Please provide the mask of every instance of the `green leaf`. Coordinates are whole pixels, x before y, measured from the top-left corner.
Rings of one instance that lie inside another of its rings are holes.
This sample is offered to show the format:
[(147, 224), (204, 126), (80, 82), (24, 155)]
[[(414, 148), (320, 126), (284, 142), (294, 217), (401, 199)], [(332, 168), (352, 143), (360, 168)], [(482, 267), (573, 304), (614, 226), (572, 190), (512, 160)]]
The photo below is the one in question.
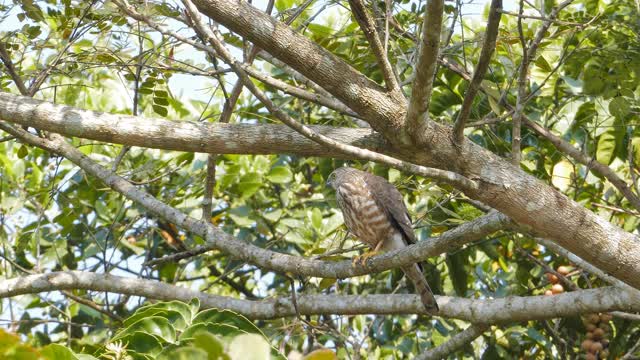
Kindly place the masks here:
[(628, 115), (631, 111), (631, 106), (627, 100), (622, 96), (618, 96), (610, 101), (608, 108), (611, 115), (612, 115), (618, 119), (622, 119)]
[(616, 129), (609, 129), (603, 133), (599, 136), (597, 145), (596, 154), (596, 160), (601, 163), (607, 165), (611, 163), (614, 158), (615, 151), (616, 145)]
[(552, 68), (545, 58), (541, 55), (540, 55), (534, 62), (536, 66), (537, 66), (546, 72), (550, 72), (553, 70)]
[(157, 358), (159, 360), (201, 360), (218, 359), (216, 358), (210, 358), (206, 351), (202, 349), (190, 346), (170, 349), (165, 352), (161, 353)]
[(579, 106), (578, 110), (575, 115), (574, 120), (572, 124), (572, 129), (580, 128), (583, 127), (587, 127), (592, 124), (597, 117), (597, 113), (594, 102), (590, 101), (586, 102)]
[(21, 343), (19, 337), (12, 333), (9, 333), (0, 328), (0, 358), (5, 359), (15, 359), (34, 360), (41, 359), (37, 350), (26, 344)]
[(320, 281), (319, 288), (322, 290), (326, 289), (330, 287), (334, 284), (335, 284), (337, 280), (336, 279), (328, 278), (324, 278)]
[(167, 98), (159, 97), (153, 97), (153, 100), (154, 104), (159, 105), (165, 107), (169, 105), (169, 102)]
[(640, 136), (635, 136), (631, 141), (634, 165), (638, 168), (640, 169)]
[(274, 183), (288, 183), (292, 181), (293, 175), (291, 171), (288, 167), (282, 166), (274, 166), (271, 170), (267, 176), (266, 176), (268, 180)]
[(271, 356), (271, 347), (264, 337), (258, 334), (241, 334), (233, 339), (229, 345), (228, 353), (231, 359), (236, 360), (270, 360)]
[(167, 91), (163, 90), (155, 90), (154, 92), (154, 96), (157, 98), (168, 98), (168, 94)]
[(201, 332), (194, 334), (193, 339), (194, 337), (193, 345), (205, 351), (210, 359), (217, 359), (225, 355), (224, 347), (221, 341), (215, 336), (209, 333), (205, 332)]
[(323, 216), (322, 218), (322, 213), (319, 208), (314, 208), (311, 212), (311, 223), (314, 228), (318, 230), (322, 229), (322, 222)]
[(209, 309), (199, 313), (193, 320), (193, 324), (202, 323), (217, 323), (230, 324), (236, 326), (241, 330), (251, 333), (256, 333), (263, 335), (261, 331), (249, 320), (243, 316), (230, 310)]
[(208, 322), (206, 323), (198, 322), (185, 330), (180, 336), (180, 342), (193, 340), (196, 338), (196, 334), (202, 333), (206, 333), (218, 336), (224, 340), (229, 340), (225, 338), (231, 338), (235, 336), (246, 332), (233, 325), (221, 323), (216, 323)]
[(167, 107), (162, 106), (155, 104), (154, 103), (152, 107), (154, 111), (154, 112), (164, 117), (165, 117), (168, 115), (168, 111)]
[(42, 349), (41, 353), (45, 359), (52, 360), (78, 360), (78, 358), (73, 351), (64, 346), (57, 344), (50, 344)]
[(446, 262), (449, 273), (449, 277), (456, 293), (459, 296), (465, 297), (468, 286), (467, 281), (467, 273), (465, 267), (467, 260), (466, 251), (460, 251), (453, 254), (447, 254), (446, 258)]
[(276, 8), (278, 11), (279, 12), (289, 9), (293, 6), (294, 2), (294, 0), (277, 0), (275, 3)]
[(159, 354), (163, 349), (164, 345), (162, 340), (158, 337), (148, 333), (139, 331), (136, 331), (122, 339), (127, 345), (127, 349), (130, 349), (142, 354), (155, 355)]
[(162, 339), (166, 342), (171, 343), (175, 341), (176, 334), (174, 328), (171, 323), (167, 318), (156, 316), (151, 316), (139, 320), (126, 328), (116, 335), (112, 341), (118, 340), (133, 334), (138, 331), (156, 336)]
[(168, 302), (162, 302), (145, 306), (140, 308), (131, 316), (124, 321), (124, 326), (129, 326), (142, 319), (152, 316), (158, 316), (166, 318), (170, 321), (177, 330), (181, 330), (190, 324), (193, 316), (192, 311), (189, 305), (179, 301), (172, 301)]
[(25, 158), (28, 154), (29, 152), (27, 147), (23, 145), (18, 149), (17, 157), (21, 159)]

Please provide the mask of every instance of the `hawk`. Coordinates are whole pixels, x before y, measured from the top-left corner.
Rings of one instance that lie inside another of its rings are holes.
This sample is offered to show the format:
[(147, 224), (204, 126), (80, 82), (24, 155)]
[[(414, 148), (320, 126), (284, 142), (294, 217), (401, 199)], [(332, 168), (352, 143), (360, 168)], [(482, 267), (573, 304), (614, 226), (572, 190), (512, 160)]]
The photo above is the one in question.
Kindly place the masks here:
[[(336, 170), (330, 174), (326, 183), (336, 191), (337, 202), (343, 214), (345, 224), (350, 232), (372, 248), (373, 252), (362, 255), (364, 259), (380, 251), (390, 251), (404, 248), (410, 244), (416, 243), (416, 239), (408, 212), (400, 192), (391, 184), (381, 177), (349, 167), (344, 167)], [(413, 264), (401, 268), (404, 273), (413, 284), (423, 303), (428, 313), (433, 314), (437, 313), (439, 309), (436, 301), (419, 265)]]

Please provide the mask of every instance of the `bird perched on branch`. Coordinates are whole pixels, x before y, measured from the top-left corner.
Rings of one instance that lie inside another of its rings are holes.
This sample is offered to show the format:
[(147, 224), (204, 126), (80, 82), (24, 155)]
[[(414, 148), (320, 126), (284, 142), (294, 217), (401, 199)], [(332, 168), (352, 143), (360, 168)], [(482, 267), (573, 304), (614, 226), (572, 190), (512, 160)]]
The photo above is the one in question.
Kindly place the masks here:
[[(369, 257), (379, 252), (401, 249), (416, 242), (410, 218), (401, 194), (394, 186), (381, 177), (363, 171), (348, 167), (344, 167), (336, 170), (330, 174), (326, 183), (336, 191), (337, 203), (342, 211), (345, 223), (349, 231), (361, 241), (370, 246), (374, 250), (354, 259), (354, 262), (364, 262)], [(428, 313), (433, 314), (437, 313), (439, 308), (431, 290), (418, 264), (412, 264), (401, 268), (404, 273), (413, 284), (423, 303)]]

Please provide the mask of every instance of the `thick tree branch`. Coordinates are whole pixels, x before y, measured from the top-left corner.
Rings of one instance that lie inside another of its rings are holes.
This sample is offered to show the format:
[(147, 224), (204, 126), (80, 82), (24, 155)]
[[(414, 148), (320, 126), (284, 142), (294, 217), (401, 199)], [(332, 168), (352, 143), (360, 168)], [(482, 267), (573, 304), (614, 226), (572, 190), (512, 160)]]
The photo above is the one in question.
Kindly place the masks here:
[(463, 141), (465, 124), (469, 117), (472, 105), (481, 83), (488, 69), (491, 57), (495, 49), (501, 16), (502, 0), (492, 0), (488, 19), (486, 33), (479, 59), (468, 87), (466, 91), (462, 106), (458, 114), (453, 130), (454, 141), (459, 144)]
[[(376, 272), (385, 270), (390, 261), (399, 266), (421, 261), (427, 258), (436, 256), (459, 248), (464, 245), (483, 238), (493, 233), (511, 226), (512, 222), (505, 216), (497, 212), (493, 212), (473, 220), (445, 232), (438, 237), (427, 239), (409, 248), (370, 258), (365, 265), (367, 272)], [(215, 243), (198, 246), (190, 250), (162, 257), (145, 263), (148, 266), (177, 261), (218, 249)], [(341, 277), (350, 277), (350, 271), (345, 262), (341, 263), (332, 262), (336, 269), (331, 270), (332, 274)], [(310, 265), (315, 268), (313, 264), (299, 257), (298, 272), (293, 273), (301, 274)], [(323, 277), (320, 273), (315, 272), (310, 276)]]
[(455, 335), (448, 341), (434, 348), (429, 349), (415, 358), (417, 360), (436, 360), (445, 358), (452, 353), (467, 345), (478, 337), (482, 335), (485, 331), (489, 329), (489, 325), (479, 324), (473, 324), (463, 331)]
[[(307, 156), (346, 157), (338, 151), (318, 144), (301, 135), (287, 126), (271, 124), (225, 124), (178, 121), (155, 118), (136, 117), (128, 115), (112, 114), (90, 111), (0, 92), (0, 118), (10, 122), (39, 129), (58, 133), (66, 137), (76, 137), (126, 145), (191, 152), (239, 154), (265, 154), (284, 153)], [(369, 129), (338, 128), (327, 126), (308, 126), (315, 132), (320, 133), (342, 143), (379, 152), (390, 148), (389, 144), (379, 135)]]
[(376, 57), (379, 66), (383, 74), (388, 91), (400, 92), (400, 88), (395, 74), (384, 47), (379, 36), (372, 18), (368, 12), (362, 0), (348, 0), (354, 17), (360, 26), (366, 37)]
[[(0, 281), (0, 298), (51, 291), (78, 289), (118, 293), (145, 297), (160, 300), (178, 300), (186, 302), (194, 298), (199, 298), (203, 308), (216, 308), (233, 310), (253, 319), (269, 319), (300, 315), (332, 314), (341, 315), (372, 314), (425, 314), (425, 310), (417, 295), (402, 294), (368, 295), (307, 295), (297, 296), (297, 313), (290, 297), (269, 299), (257, 301), (245, 300), (203, 293), (186, 288), (146, 279), (128, 278), (111, 275), (77, 271), (67, 271), (19, 277)], [(640, 311), (640, 298), (618, 288), (607, 287), (593, 290), (583, 290), (550, 296), (510, 297), (495, 299), (468, 299), (444, 296), (436, 296), (440, 309), (439, 316), (459, 319), (474, 323), (484, 322), (493, 324), (574, 316), (582, 314), (615, 311)]]
[(443, 19), (443, 14), (444, 4), (443, 0), (429, 0), (426, 5), (424, 19), (422, 27), (422, 40), (417, 61), (415, 65), (415, 78), (412, 87), (412, 93), (409, 103), (405, 119), (405, 126), (409, 134), (419, 143), (423, 143), (425, 134), (429, 120), (429, 107), (433, 85), (439, 54), (440, 38)]

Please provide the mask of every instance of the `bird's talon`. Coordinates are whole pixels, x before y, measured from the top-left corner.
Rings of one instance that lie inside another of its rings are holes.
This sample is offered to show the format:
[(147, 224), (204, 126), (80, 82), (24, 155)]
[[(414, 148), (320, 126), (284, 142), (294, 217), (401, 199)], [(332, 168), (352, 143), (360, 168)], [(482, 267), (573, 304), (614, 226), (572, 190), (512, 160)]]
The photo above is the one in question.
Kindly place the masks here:
[(356, 266), (357, 265), (361, 266), (365, 266), (367, 262), (370, 258), (379, 254), (379, 252), (377, 251), (371, 251), (355, 257), (352, 260), (352, 266)]

